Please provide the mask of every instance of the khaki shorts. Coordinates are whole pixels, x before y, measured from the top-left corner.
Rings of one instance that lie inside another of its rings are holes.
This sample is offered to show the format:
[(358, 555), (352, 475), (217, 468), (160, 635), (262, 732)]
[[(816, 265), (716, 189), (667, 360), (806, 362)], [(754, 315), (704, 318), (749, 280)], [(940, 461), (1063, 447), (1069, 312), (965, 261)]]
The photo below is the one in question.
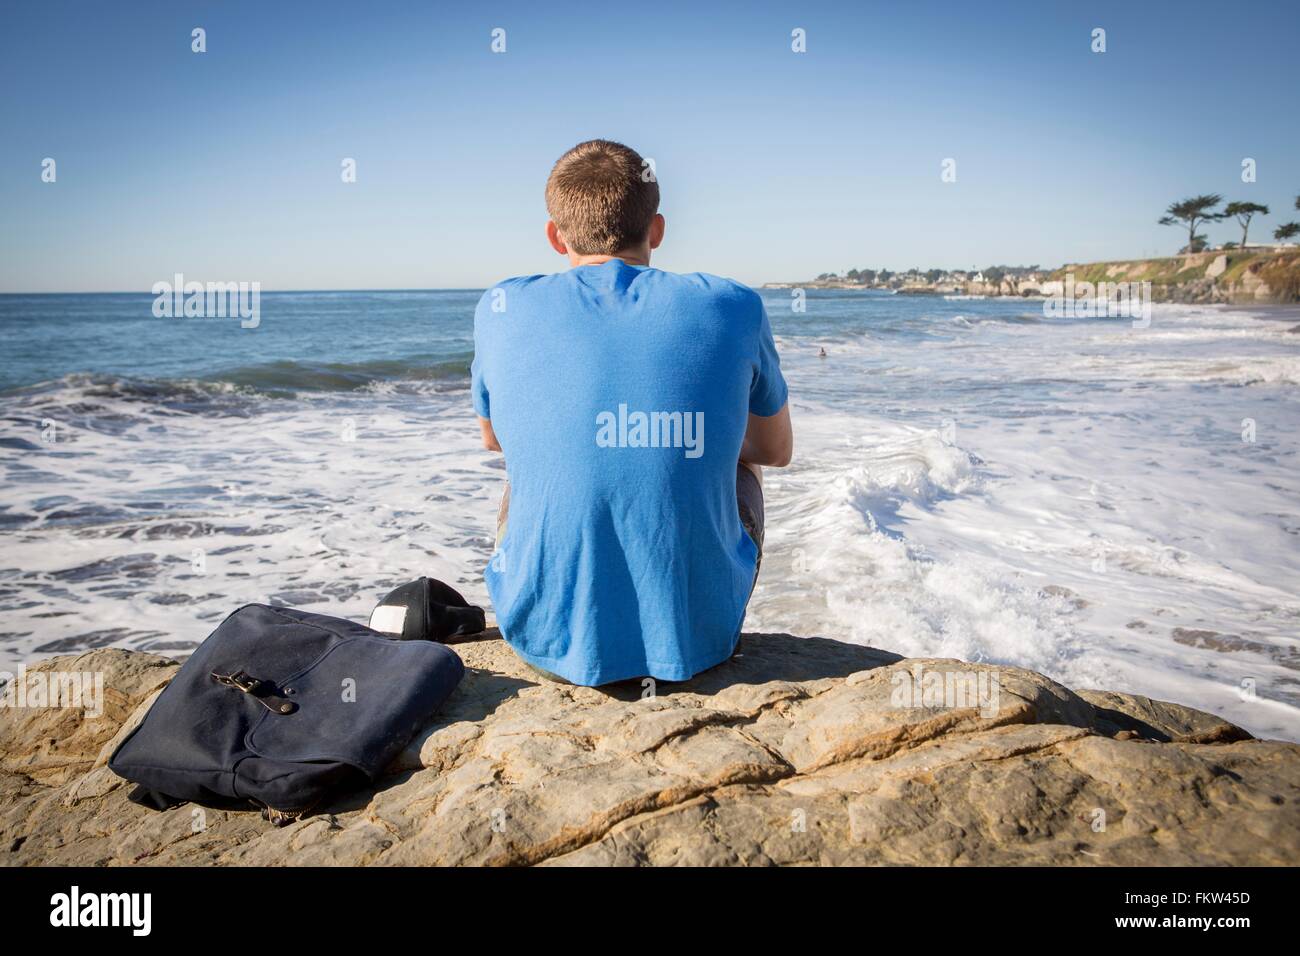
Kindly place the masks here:
[[(754, 542), (757, 549), (756, 567), (750, 593), (751, 598), (762, 560), (765, 522), (764, 502), (761, 482), (750, 468), (738, 463), (736, 483), (738, 511), (741, 524)], [(496, 544), (499, 548), (507, 526), (510, 496), (510, 487), (507, 480), (502, 496), (498, 512), (496, 530)], [(559, 676), (524, 662), (535, 672), (551, 681), (567, 684), (571, 683)]]

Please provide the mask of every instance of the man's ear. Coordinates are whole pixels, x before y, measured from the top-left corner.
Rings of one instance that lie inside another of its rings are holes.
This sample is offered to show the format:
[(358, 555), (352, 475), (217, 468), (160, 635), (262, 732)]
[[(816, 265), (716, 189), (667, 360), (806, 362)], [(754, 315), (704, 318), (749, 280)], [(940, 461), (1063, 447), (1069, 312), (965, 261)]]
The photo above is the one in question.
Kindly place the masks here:
[(664, 237), (666, 226), (666, 222), (663, 215), (657, 213), (652, 220), (648, 234), (649, 246), (651, 250), (657, 249), (660, 245)]
[(552, 248), (558, 253), (562, 255), (567, 255), (568, 251), (567, 246), (559, 232), (557, 227), (553, 220), (548, 220), (545, 231), (547, 239)]

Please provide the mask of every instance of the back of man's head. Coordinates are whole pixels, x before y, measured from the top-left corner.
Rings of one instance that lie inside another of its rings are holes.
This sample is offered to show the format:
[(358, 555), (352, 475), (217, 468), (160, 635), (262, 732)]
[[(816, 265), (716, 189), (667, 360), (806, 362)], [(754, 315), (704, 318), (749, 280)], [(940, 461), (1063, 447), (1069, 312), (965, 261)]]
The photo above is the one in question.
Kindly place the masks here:
[(612, 255), (635, 247), (645, 241), (659, 204), (659, 188), (652, 169), (635, 151), (621, 144), (605, 140), (590, 140), (573, 147), (557, 161), (549, 176), (546, 189), (546, 202), (549, 215), (571, 252), (581, 255)]

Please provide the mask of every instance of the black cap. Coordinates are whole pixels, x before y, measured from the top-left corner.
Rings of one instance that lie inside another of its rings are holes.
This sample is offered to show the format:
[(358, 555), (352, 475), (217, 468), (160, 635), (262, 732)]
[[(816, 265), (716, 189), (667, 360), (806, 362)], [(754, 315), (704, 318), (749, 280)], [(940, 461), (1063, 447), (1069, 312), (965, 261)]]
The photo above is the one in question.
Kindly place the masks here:
[(469, 604), (456, 590), (441, 582), (425, 576), (395, 589), (385, 596), (371, 614), (369, 628), (402, 640), (426, 640), (443, 642), (480, 633), (485, 630), (485, 617), (483, 609)]

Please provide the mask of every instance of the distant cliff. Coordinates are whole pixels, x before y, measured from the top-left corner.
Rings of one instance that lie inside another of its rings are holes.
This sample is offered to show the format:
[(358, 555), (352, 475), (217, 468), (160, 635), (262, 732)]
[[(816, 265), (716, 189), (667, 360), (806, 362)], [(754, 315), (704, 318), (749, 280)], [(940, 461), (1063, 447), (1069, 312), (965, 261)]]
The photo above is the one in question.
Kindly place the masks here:
[(1150, 282), (1153, 301), (1199, 303), (1300, 303), (1300, 249), (1255, 251), (1214, 251), (1164, 258), (1065, 265), (1051, 274), (1043, 285), (1043, 294), (1052, 294), (1056, 289), (1052, 284), (1063, 282), (1067, 275), (1073, 275), (1074, 282)]
[(1246, 250), (1221, 250), (1164, 258), (1068, 264), (1047, 274), (1031, 271), (989, 279), (980, 273), (947, 273), (935, 280), (922, 273), (889, 274), (886, 280), (829, 276), (798, 282), (768, 282), (762, 287), (770, 289), (832, 289), (889, 291), (903, 294), (981, 296), (1042, 297), (1062, 294), (1066, 277), (1072, 275), (1075, 283), (1151, 282), (1151, 299), (1160, 302), (1263, 304), (1300, 302), (1300, 247), (1265, 247)]

